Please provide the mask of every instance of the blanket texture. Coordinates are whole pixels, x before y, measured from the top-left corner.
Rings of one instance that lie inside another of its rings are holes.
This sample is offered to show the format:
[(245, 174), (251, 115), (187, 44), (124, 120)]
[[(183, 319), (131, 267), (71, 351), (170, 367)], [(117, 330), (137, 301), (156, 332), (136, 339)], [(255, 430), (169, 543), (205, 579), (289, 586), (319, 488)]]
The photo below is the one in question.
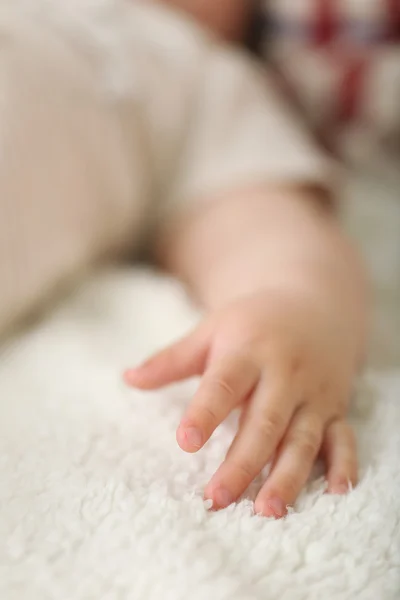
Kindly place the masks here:
[(125, 390), (118, 377), (122, 366), (138, 359), (190, 326), (194, 317), (174, 284), (145, 274), (120, 271), (99, 274), (48, 320), (8, 348), (0, 366), (0, 503), (0, 597), (9, 600), (191, 599), (236, 600), (337, 598), (396, 599), (400, 588), (400, 471), (398, 467), (400, 452), (400, 375), (370, 376), (361, 389), (351, 415), (360, 440), (361, 484), (346, 498), (324, 496), (322, 478), (312, 480), (289, 517), (279, 522), (254, 516), (250, 499), (217, 514), (208, 512), (202, 500), (202, 488), (223, 456), (233, 432), (233, 423), (222, 427), (199, 456), (186, 456), (176, 445), (174, 433), (184, 403), (189, 400), (193, 384), (171, 388), (161, 393), (142, 394)]
[(318, 468), (290, 515), (280, 522), (254, 516), (251, 501), (260, 482), (256, 482), (242, 501), (219, 513), (209, 512), (202, 499), (203, 487), (221, 460), (234, 432), (234, 421), (224, 424), (199, 455), (185, 455), (176, 445), (174, 432), (185, 403), (189, 400), (197, 382), (175, 386), (158, 393), (139, 393), (125, 389), (120, 378), (120, 371), (191, 327), (197, 316), (177, 284), (144, 271), (110, 269), (93, 275), (46, 319), (3, 346), (0, 365), (0, 599), (5, 600), (241, 600), (394, 600), (400, 598), (400, 372), (394, 368), (370, 371), (361, 384), (350, 415), (358, 436), (361, 483), (346, 497), (325, 496), (322, 471)]

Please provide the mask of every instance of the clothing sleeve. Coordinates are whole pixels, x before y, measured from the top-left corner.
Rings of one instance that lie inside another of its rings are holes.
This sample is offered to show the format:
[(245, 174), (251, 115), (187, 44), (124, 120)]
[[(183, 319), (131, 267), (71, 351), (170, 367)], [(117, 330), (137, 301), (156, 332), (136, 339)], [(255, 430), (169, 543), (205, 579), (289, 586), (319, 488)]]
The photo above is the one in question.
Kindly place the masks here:
[(201, 70), (188, 124), (188, 130), (182, 147), (179, 167), (162, 207), (162, 214), (188, 209), (197, 203), (205, 202), (219, 193), (251, 185), (275, 183), (302, 183), (331, 188), (335, 178), (336, 168), (313, 143), (305, 128), (296, 118), (280, 96), (266, 70), (244, 53), (215, 44), (209, 51)]

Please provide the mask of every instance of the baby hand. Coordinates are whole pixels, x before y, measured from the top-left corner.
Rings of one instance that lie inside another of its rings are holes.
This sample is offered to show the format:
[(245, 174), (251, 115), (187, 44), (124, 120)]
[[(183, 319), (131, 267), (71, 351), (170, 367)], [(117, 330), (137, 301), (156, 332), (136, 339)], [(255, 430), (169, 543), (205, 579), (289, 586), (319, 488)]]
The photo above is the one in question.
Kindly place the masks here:
[(142, 389), (152, 389), (196, 375), (202, 375), (201, 384), (177, 430), (177, 441), (185, 452), (197, 452), (232, 411), (239, 407), (241, 415), (238, 431), (225, 459), (205, 489), (205, 498), (212, 499), (214, 508), (223, 508), (236, 500), (272, 459), (272, 469), (256, 499), (255, 511), (266, 516), (283, 517), (288, 506), (293, 504), (307, 480), (317, 456), (322, 451), (326, 462), (328, 489), (331, 493), (346, 493), (350, 485), (356, 483), (357, 471), (355, 440), (345, 416), (355, 370), (354, 349), (349, 332), (335, 307), (328, 308), (326, 303), (307, 295), (291, 294), (286, 292), (260, 292), (237, 301), (207, 317), (193, 333), (164, 350), (138, 368), (126, 372), (125, 379), (129, 384)]

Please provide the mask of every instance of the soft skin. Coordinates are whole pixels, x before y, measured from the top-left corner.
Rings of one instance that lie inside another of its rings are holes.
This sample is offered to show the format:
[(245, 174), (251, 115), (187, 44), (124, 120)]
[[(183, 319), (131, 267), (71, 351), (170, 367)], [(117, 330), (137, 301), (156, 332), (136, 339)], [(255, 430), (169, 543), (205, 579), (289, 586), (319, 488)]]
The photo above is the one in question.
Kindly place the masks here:
[(225, 460), (206, 487), (205, 498), (213, 500), (213, 508), (223, 508), (236, 500), (272, 459), (272, 469), (256, 498), (255, 511), (266, 516), (283, 517), (306, 483), (316, 458), (322, 453), (325, 459), (328, 492), (342, 494), (358, 481), (355, 438), (346, 417), (353, 382), (364, 356), (367, 318), (365, 276), (357, 256), (319, 192), (303, 186), (266, 186), (225, 194), (206, 203), (205, 208), (183, 216), (178, 222), (165, 226), (158, 249), (164, 266), (183, 281), (206, 309), (206, 315), (195, 331), (136, 368), (126, 371), (125, 378), (129, 384), (142, 389), (153, 389), (194, 376), (201, 376), (200, 386), (177, 430), (177, 442), (186, 452), (196, 452), (202, 448), (219, 424), (236, 408), (242, 410), (239, 429)]

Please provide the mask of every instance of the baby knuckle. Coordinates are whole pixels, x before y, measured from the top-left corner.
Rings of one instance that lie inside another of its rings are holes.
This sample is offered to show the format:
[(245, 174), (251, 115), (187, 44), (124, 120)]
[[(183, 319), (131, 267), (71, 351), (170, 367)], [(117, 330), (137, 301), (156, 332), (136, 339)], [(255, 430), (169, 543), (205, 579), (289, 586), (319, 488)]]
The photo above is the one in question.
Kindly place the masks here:
[(307, 428), (307, 432), (312, 435), (313, 433), (319, 438), (321, 437), (324, 424), (323, 417), (316, 412), (310, 411), (307, 416), (307, 422), (306, 420)]
[(327, 397), (331, 391), (331, 382), (328, 380), (323, 380), (318, 386), (317, 390), (317, 394), (319, 397), (323, 397), (325, 399), (326, 395)]
[(297, 375), (305, 369), (306, 363), (304, 357), (299, 354), (295, 354), (290, 358), (288, 368), (289, 366), (289, 372), (291, 376), (295, 376)]
[(254, 465), (251, 460), (245, 459), (240, 459), (235, 462), (234, 466), (234, 470), (242, 476), (243, 476), (245, 480), (253, 480), (257, 474)]
[(223, 394), (225, 396), (229, 398), (233, 398), (235, 394), (234, 388), (230, 382), (228, 382), (226, 377), (217, 377), (212, 380), (212, 386), (215, 391), (215, 393), (219, 395)]
[(321, 440), (321, 435), (316, 431), (309, 430), (311, 431), (302, 431), (297, 434), (296, 439), (296, 444), (299, 449), (303, 455), (307, 458), (313, 458), (318, 452), (320, 448)]
[(274, 436), (283, 429), (285, 424), (283, 415), (277, 411), (271, 411), (261, 417), (258, 423), (258, 428), (264, 438), (268, 438)]
[(198, 420), (202, 421), (202, 422), (206, 421), (210, 423), (211, 425), (215, 425), (218, 424), (218, 417), (215, 411), (209, 406), (206, 405), (200, 408), (198, 412)]

